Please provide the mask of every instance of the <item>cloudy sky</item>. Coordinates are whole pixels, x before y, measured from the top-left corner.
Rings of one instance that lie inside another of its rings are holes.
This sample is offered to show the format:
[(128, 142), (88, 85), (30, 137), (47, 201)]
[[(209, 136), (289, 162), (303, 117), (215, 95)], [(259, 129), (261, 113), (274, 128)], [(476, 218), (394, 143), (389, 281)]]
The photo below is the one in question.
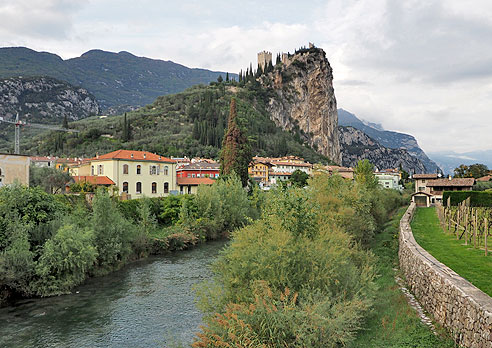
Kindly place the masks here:
[(97, 48), (116, 52), (124, 50), (140, 56), (169, 60), (193, 67), (236, 72), (256, 61), (256, 53), (264, 49), (274, 52), (291, 51), (311, 41), (325, 50), (334, 71), (335, 92), (339, 106), (368, 121), (380, 123), (387, 129), (409, 133), (415, 136), (425, 151), (453, 150), (458, 153), (492, 148), (492, 1), (486, 0), (386, 0), (312, 0), (308, 1), (204, 0), (158, 1), (136, 0), (0, 0), (0, 46), (26, 46), (33, 49), (55, 53), (65, 59), (78, 56), (90, 49)]

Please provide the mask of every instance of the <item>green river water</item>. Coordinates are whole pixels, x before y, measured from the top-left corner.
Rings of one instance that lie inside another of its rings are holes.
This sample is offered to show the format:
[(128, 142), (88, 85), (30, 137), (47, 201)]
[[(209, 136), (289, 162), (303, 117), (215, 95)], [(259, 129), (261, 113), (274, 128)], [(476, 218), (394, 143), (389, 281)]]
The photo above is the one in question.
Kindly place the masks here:
[(42, 299), (32, 299), (19, 301), (12, 306), (0, 308), (0, 348), (44, 347), (77, 348), (115, 347), (176, 347), (177, 343), (190, 344), (201, 323), (201, 314), (195, 304), (193, 285), (211, 277), (209, 266), (226, 242), (211, 242), (190, 250), (151, 258), (133, 263), (118, 271), (107, 276), (89, 279), (85, 284), (74, 289), (73, 294)]

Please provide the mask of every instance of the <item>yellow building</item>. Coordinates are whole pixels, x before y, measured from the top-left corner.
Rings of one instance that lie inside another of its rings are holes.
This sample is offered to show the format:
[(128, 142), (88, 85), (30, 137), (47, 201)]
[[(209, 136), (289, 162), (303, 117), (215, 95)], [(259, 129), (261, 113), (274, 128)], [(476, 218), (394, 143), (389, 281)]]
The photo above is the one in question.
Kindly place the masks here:
[(29, 186), (29, 170), (30, 160), (29, 156), (9, 154), (0, 154), (0, 186), (16, 183), (24, 185)]
[(269, 173), (270, 169), (272, 166), (269, 162), (265, 161), (257, 161), (255, 160), (249, 165), (248, 170), (248, 174), (256, 181), (265, 185), (269, 185)]
[(176, 161), (159, 155), (144, 151), (122, 150), (118, 150), (113, 152), (93, 158), (90, 163), (90, 176), (106, 176), (114, 182), (119, 190), (119, 194), (127, 194), (132, 198), (153, 197), (166, 196), (173, 192), (177, 193), (176, 174)]

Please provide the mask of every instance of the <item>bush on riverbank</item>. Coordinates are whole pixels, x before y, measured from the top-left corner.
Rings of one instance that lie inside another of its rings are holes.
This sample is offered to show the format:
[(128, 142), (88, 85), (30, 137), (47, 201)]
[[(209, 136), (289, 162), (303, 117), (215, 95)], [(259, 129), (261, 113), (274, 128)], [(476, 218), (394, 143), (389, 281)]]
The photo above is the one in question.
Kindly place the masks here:
[(338, 176), (317, 175), (306, 189), (291, 188), (269, 192), (265, 198), (266, 206), (261, 219), (233, 233), (233, 240), (214, 265), (214, 282), (202, 285), (198, 290), (207, 325), (194, 343), (194, 347), (238, 346), (248, 341), (250, 347), (337, 347), (351, 342), (363, 323), (365, 317), (371, 308), (376, 293), (374, 263), (374, 256), (363, 246), (372, 240), (377, 226), (388, 217), (389, 212), (402, 202), (400, 194), (371, 185), (372, 181), (358, 182), (347, 181)]
[(232, 176), (226, 180), (219, 180), (211, 187), (200, 187), (197, 196), (170, 197), (155, 199), (148, 198), (120, 203), (103, 190), (97, 192), (90, 207), (85, 201), (69, 200), (48, 194), (38, 188), (29, 188), (16, 185), (0, 189), (0, 294), (14, 293), (21, 296), (47, 296), (66, 293), (92, 275), (102, 275), (119, 268), (127, 262), (155, 253), (185, 249), (205, 240), (215, 239), (232, 230), (250, 223), (259, 213), (258, 193), (248, 195), (237, 177)]

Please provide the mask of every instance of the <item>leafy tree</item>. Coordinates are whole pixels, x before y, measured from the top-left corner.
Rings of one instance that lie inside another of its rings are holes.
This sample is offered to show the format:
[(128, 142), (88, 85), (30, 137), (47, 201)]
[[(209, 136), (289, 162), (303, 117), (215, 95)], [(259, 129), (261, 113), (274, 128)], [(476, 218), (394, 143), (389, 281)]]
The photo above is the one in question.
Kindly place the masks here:
[(374, 189), (378, 187), (378, 180), (373, 173), (374, 169), (374, 164), (370, 163), (368, 159), (363, 159), (365, 160), (360, 160), (354, 170), (355, 180), (359, 183), (370, 189)]
[(479, 178), (485, 176), (489, 174), (489, 170), (487, 166), (483, 164), (476, 163), (469, 166), (462, 164), (458, 167), (454, 169), (454, 177), (459, 178)]
[(296, 170), (291, 174), (290, 181), (294, 186), (301, 187), (303, 187), (307, 185), (307, 180), (309, 179), (309, 175), (306, 173), (300, 170)]
[(246, 138), (236, 122), (237, 115), (236, 104), (236, 99), (232, 97), (230, 107), (230, 112), (226, 134), (223, 140), (222, 147), (220, 154), (220, 161), (221, 165), (220, 170), (222, 176), (230, 175), (234, 172), (239, 176), (244, 188), (248, 183), (248, 166), (252, 159), (251, 149)]
[(218, 84), (219, 83), (222, 83), (223, 81), (223, 79), (221, 75), (219, 75), (217, 79)]
[(65, 293), (69, 292), (71, 288), (82, 283), (93, 266), (97, 257), (97, 251), (93, 243), (93, 232), (89, 227), (80, 228), (75, 225), (64, 225), (58, 231), (55, 236), (44, 244), (41, 256), (36, 266), (36, 275), (40, 278), (36, 283), (36, 290), (37, 294), (42, 296)]
[(34, 187), (37, 186), (41, 187), (45, 192), (53, 194), (60, 193), (64, 192), (67, 184), (71, 181), (71, 177), (69, 173), (58, 169), (46, 167), (42, 167), (30, 166), (30, 186)]

